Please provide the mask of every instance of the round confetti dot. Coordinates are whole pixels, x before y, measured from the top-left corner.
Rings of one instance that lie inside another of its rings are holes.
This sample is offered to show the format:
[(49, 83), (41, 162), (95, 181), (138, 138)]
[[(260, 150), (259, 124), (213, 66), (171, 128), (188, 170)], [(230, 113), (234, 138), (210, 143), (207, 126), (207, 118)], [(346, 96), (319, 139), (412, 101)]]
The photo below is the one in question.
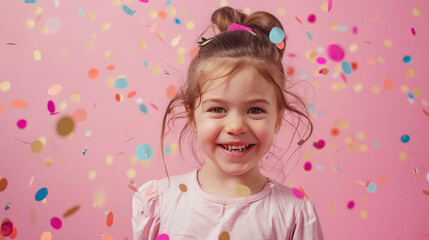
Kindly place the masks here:
[(412, 69), (407, 69), (406, 71), (406, 75), (409, 79), (410, 78), (414, 76), (414, 70)]
[(186, 24), (186, 29), (190, 30), (194, 29), (195, 25), (196, 24), (192, 21), (188, 21)]
[(317, 63), (321, 64), (325, 64), (326, 63), (326, 59), (322, 57), (319, 57), (316, 59)]
[(387, 176), (383, 174), (379, 174), (378, 179), (382, 185), (386, 185), (384, 186), (388, 185), (388, 180)]
[(113, 58), (113, 51), (112, 50), (109, 50), (105, 51), (105, 52), (104, 56), (109, 59)]
[(384, 45), (387, 47), (392, 47), (393, 46), (393, 42), (391, 40), (387, 39), (385, 40), (384, 41)]
[(108, 155), (106, 158), (106, 163), (109, 165), (113, 164), (114, 161), (114, 157), (112, 155)]
[(176, 15), (177, 11), (174, 7), (169, 7), (167, 10), (167, 12), (168, 16), (172, 16)]
[(5, 237), (7, 237), (12, 233), (13, 229), (13, 224), (9, 219), (5, 219), (2, 221), (1, 228), (1, 235)]
[(135, 178), (136, 174), (136, 170), (134, 169), (128, 169), (126, 173), (127, 177), (131, 179), (134, 178)]
[(18, 233), (16, 227), (13, 227), (12, 233), (9, 235), (10, 240), (11, 239), (15, 239)]
[(405, 161), (407, 158), (407, 153), (404, 151), (402, 151), (398, 154), (400, 155), (398, 156), (401, 161)]
[(52, 240), (52, 236), (51, 232), (47, 231), (46, 231), (42, 233), (41, 236), (41, 240)]
[(165, 19), (167, 15), (165, 11), (159, 11), (157, 17), (160, 19)]
[(107, 227), (111, 227), (113, 223), (114, 218), (113, 217), (113, 212), (109, 211), (109, 212), (106, 219), (106, 223)]
[(360, 213), (360, 217), (364, 219), (366, 219), (368, 214), (367, 215), (367, 211), (365, 210), (361, 210)]
[(330, 45), (329, 45), (327, 50), (328, 54), (328, 55), (333, 61), (337, 61), (337, 62), (342, 60), (343, 59), (345, 55), (344, 51), (341, 46), (340, 46), (336, 44), (332, 44)]
[(281, 7), (277, 9), (277, 14), (280, 16), (284, 16), (286, 14), (286, 10), (282, 7)]
[(153, 156), (153, 151), (151, 146), (147, 144), (139, 144), (141, 145), (137, 146), (135, 154), (138, 159), (138, 160), (142, 161), (146, 161), (151, 159)]
[(61, 218), (60, 220), (58, 217), (52, 217), (50, 223), (51, 221), (51, 225), (54, 229), (58, 229), (57, 230), (61, 228), (62, 224)]
[(95, 179), (97, 175), (96, 171), (92, 170), (91, 170), (88, 175), (88, 178), (91, 180)]
[(414, 7), (412, 10), (413, 15), (418, 16), (422, 15), (421, 14), (421, 9), (417, 7)]
[(306, 171), (310, 171), (312, 169), (312, 165), (311, 162), (306, 162), (304, 165), (304, 170)]
[(36, 140), (32, 142), (31, 145), (31, 149), (33, 153), (38, 153), (42, 152), (44, 148), (44, 144), (39, 140)]
[(92, 80), (96, 80), (98, 78), (99, 74), (98, 70), (95, 68), (91, 68), (88, 72), (88, 77)]
[(147, 48), (148, 46), (146, 42), (145, 41), (141, 41), (140, 43), (139, 41), (138, 47), (142, 50), (148, 49)]
[(42, 56), (40, 51), (39, 50), (35, 50), (33, 53), (33, 57), (36, 61), (40, 61)]
[(161, 234), (157, 236), (155, 240), (169, 240), (169, 236), (166, 234)]
[(333, 128), (331, 131), (331, 135), (334, 136), (338, 136), (339, 134), (339, 130), (337, 128)]
[(44, 160), (44, 164), (47, 166), (52, 166), (53, 162), (53, 159), (51, 158), (47, 158)]
[(74, 103), (79, 103), (81, 99), (80, 93), (76, 92), (73, 92), (70, 97), (70, 100)]
[(108, 233), (104, 233), (102, 237), (102, 240), (113, 240), (113, 237)]
[(277, 27), (273, 27), (269, 34), (269, 38), (271, 42), (276, 44), (277, 43), (281, 42), (285, 38), (285, 34), (283, 30)]
[(352, 53), (357, 51), (358, 47), (358, 45), (356, 44), (351, 44), (349, 47), (349, 51), (352, 52)]
[(179, 189), (183, 192), (187, 192), (187, 186), (184, 184), (180, 184), (179, 187)]
[(352, 68), (351, 64), (347, 61), (343, 61), (341, 65), (342, 69), (344, 72), (344, 73), (348, 75), (352, 73)]
[(408, 143), (410, 140), (410, 136), (407, 134), (405, 134), (401, 136), (401, 142), (404, 143)]
[(368, 192), (373, 193), (375, 192), (377, 188), (376, 184), (371, 182), (368, 186), (367, 189)]
[(9, 81), (4, 81), (0, 83), (0, 90), (4, 92), (6, 92), (10, 90), (11, 85)]
[(57, 133), (61, 136), (66, 136), (68, 135), (74, 130), (75, 124), (72, 118), (68, 116), (64, 116), (66, 117), (62, 117), (57, 123)]
[(384, 81), (384, 86), (385, 90), (389, 91), (393, 89), (394, 84), (392, 79), (386, 78)]
[(0, 102), (0, 114), (2, 114), (6, 111), (5, 110), (4, 104), (3, 106)]
[(106, 31), (110, 29), (111, 25), (110, 27), (110, 23), (103, 23), (102, 26), (102, 30)]
[(144, 113), (145, 114), (147, 114), (148, 110), (146, 106), (147, 105), (141, 104), (140, 107), (140, 111)]
[(242, 197), (249, 196), (251, 195), (251, 191), (249, 187), (245, 185), (241, 184), (240, 184), (236, 186), (235, 191), (238, 195)]
[(222, 232), (219, 236), (218, 240), (230, 240), (230, 236), (228, 232)]
[(304, 198), (304, 194), (297, 188), (292, 188), (292, 193), (298, 198), (302, 199)]
[(128, 87), (128, 83), (127, 79), (123, 78), (119, 78), (117, 79), (116, 80), (114, 86), (118, 89), (124, 89)]
[(171, 85), (167, 88), (167, 96), (169, 100), (170, 98), (170, 100), (174, 97), (176, 93), (176, 89), (175, 86)]
[(368, 146), (366, 144), (363, 144), (359, 145), (359, 150), (362, 152), (367, 152), (368, 150)]
[(27, 124), (27, 121), (25, 119), (21, 119), (19, 120), (18, 120), (17, 124), (18, 128), (22, 129), (26, 128)]
[(181, 55), (176, 57), (176, 62), (181, 64), (185, 62), (185, 57)]
[(40, 201), (44, 200), (47, 197), (48, 193), (48, 189), (46, 188), (42, 188), (38, 190), (35, 195), (35, 199), (36, 201)]
[(411, 57), (407, 55), (408, 56), (404, 56), (403, 58), (403, 62), (406, 63), (410, 63), (411, 61)]
[(318, 142), (313, 144), (316, 149), (322, 149), (325, 145), (325, 141), (323, 140), (319, 140)]
[(155, 66), (152, 71), (154, 71), (152, 72), (156, 75), (162, 74), (161, 73), (162, 70), (160, 66)]
[(355, 205), (355, 202), (353, 201), (349, 201), (347, 205), (348, 210), (349, 209), (353, 209)]
[(8, 182), (6, 178), (0, 178), (0, 192), (4, 191), (7, 187), (8, 186)]
[(309, 23), (314, 23), (316, 20), (316, 16), (314, 14), (310, 14), (312, 15), (309, 15), (308, 20)]

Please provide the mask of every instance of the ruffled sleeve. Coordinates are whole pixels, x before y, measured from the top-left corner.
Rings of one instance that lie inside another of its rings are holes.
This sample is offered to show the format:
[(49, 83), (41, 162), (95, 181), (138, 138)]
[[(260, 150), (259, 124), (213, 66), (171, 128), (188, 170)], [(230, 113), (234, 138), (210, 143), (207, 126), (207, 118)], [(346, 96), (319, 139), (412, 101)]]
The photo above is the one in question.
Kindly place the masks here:
[(145, 183), (139, 187), (138, 191), (134, 193), (132, 201), (132, 217), (133, 239), (138, 240), (156, 239), (158, 235), (160, 224), (159, 194), (158, 185), (158, 180), (153, 180)]
[(295, 223), (295, 228), (292, 237), (293, 240), (323, 240), (324, 237), (320, 221), (313, 202), (311, 199), (305, 198), (304, 199), (296, 216)]

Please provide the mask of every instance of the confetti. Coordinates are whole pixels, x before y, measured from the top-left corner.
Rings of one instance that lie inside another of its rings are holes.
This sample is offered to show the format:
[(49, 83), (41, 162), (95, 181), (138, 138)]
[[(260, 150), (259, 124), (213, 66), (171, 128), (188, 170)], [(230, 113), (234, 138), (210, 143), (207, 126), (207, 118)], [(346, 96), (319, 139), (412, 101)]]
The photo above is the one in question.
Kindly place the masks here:
[(128, 6), (124, 5), (123, 6), (123, 11), (127, 14), (131, 16), (133, 16), (135, 13), (135, 11), (131, 10)]
[(98, 70), (95, 68), (91, 68), (88, 72), (88, 77), (92, 80), (96, 80), (98, 78), (99, 74)]
[(55, 105), (53, 101), (51, 100), (49, 100), (47, 106), (47, 108), (50, 113), (50, 115), (55, 115), (59, 113), (57, 112), (55, 112)]
[(406, 63), (410, 63), (411, 61), (411, 57), (407, 55), (403, 57), (403, 62)]
[(302, 24), (301, 20), (296, 16), (295, 15), (295, 19), (301, 24)]
[(349, 201), (347, 205), (348, 210), (349, 209), (353, 209), (355, 205), (355, 202), (353, 201)]
[(64, 218), (66, 218), (76, 213), (80, 208), (80, 207), (81, 206), (78, 205), (74, 206), (65, 211), (64, 214), (61, 216)]
[(62, 223), (61, 219), (58, 218), (58, 217), (55, 217), (51, 218), (51, 222), (50, 220), (51, 225), (53, 228), (58, 230), (59, 229), (62, 227)]
[(316, 16), (314, 14), (310, 14), (308, 18), (308, 22), (311, 23), (315, 23), (316, 19)]
[(88, 153), (88, 148), (86, 147), (84, 147), (82, 151), (82, 155), (86, 156)]
[(304, 194), (297, 188), (292, 188), (292, 192), (297, 198), (302, 199), (304, 198)]
[(4, 219), (2, 220), (1, 229), (1, 235), (7, 237), (12, 233), (13, 229), (13, 223), (8, 219)]
[(77, 122), (82, 122), (86, 120), (87, 116), (87, 111), (84, 109), (77, 109), (73, 112), (72, 116), (74, 121)]
[(285, 34), (283, 30), (277, 27), (273, 27), (269, 34), (269, 38), (272, 43), (278, 43), (284, 40), (285, 36)]
[(27, 121), (24, 119), (20, 119), (19, 121), (18, 119), (17, 125), (19, 129), (25, 129), (27, 125)]
[(4, 210), (9, 210), (11, 205), (10, 201), (9, 203), (8, 201), (5, 205)]
[(36, 61), (40, 61), (42, 57), (41, 52), (39, 50), (35, 50), (33, 53), (33, 57)]
[(245, 185), (241, 184), (238, 184), (235, 189), (235, 191), (239, 196), (244, 197), (249, 196), (251, 195), (251, 191), (249, 187)]
[(408, 143), (410, 140), (410, 136), (407, 134), (405, 134), (401, 136), (401, 142), (404, 143)]
[(60, 136), (66, 136), (68, 135), (74, 130), (75, 124), (73, 120), (70, 116), (64, 116), (66, 117), (62, 117), (57, 123), (57, 128), (56, 126), (57, 132)]
[(324, 140), (320, 140), (317, 142), (313, 143), (313, 146), (317, 149), (321, 149), (325, 146), (325, 142)]
[(170, 239), (168, 235), (166, 234), (160, 234), (162, 235), (158, 235), (155, 240), (169, 240)]
[(219, 235), (218, 240), (230, 240), (230, 236), (229, 233), (224, 231), (225, 232), (223, 232)]
[(414, 37), (416, 34), (416, 32), (414, 28), (411, 28), (411, 32)]
[(329, 45), (327, 50), (328, 54), (328, 55), (332, 60), (337, 62), (341, 61), (344, 57), (344, 51), (342, 47), (336, 44), (333, 44)]
[(153, 151), (151, 146), (147, 144), (140, 144), (136, 149), (135, 154), (139, 161), (145, 161), (150, 160), (153, 156)]
[(106, 219), (106, 223), (107, 227), (111, 227), (113, 223), (113, 212), (109, 211), (109, 212)]
[(145, 114), (147, 114), (148, 110), (146, 106), (147, 105), (141, 104), (140, 107), (140, 111), (144, 113)]
[(343, 61), (341, 65), (342, 68), (344, 73), (348, 75), (352, 73), (352, 68), (349, 62), (347, 61)]
[(13, 106), (19, 108), (25, 109), (29, 107), (28, 103), (25, 102), (20, 100), (13, 100), (9, 103)]
[(304, 165), (304, 170), (306, 171), (310, 171), (312, 169), (312, 165), (311, 162), (306, 162)]
[(5, 178), (1, 178), (0, 176), (0, 192), (4, 191), (6, 189), (8, 185), (8, 180)]
[(40, 153), (42, 152), (44, 148), (44, 144), (40, 140), (36, 140), (32, 142), (30, 146), (31, 146), (31, 149), (33, 153)]
[(376, 184), (371, 182), (371, 184), (370, 182), (367, 188), (367, 191), (371, 193), (375, 192), (377, 188)]
[(328, 0), (328, 12), (330, 12), (332, 8), (332, 0)]
[(46, 188), (42, 188), (38, 190), (35, 195), (35, 199), (36, 201), (40, 201), (44, 200), (47, 197), (48, 193), (48, 189)]
[(119, 78), (115, 80), (114, 86), (118, 89), (124, 89), (128, 87), (128, 80), (125, 78)]

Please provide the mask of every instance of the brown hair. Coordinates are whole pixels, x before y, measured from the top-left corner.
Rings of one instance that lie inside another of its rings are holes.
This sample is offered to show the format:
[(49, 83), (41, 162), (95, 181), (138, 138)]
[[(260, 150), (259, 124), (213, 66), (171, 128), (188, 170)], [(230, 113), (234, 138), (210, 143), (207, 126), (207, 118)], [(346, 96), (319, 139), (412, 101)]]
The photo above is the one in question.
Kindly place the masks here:
[[(285, 111), (299, 120), (295, 130), (296, 134), (302, 116), (306, 119), (308, 123), (305, 133), (308, 133), (306, 137), (300, 137), (299, 146), (294, 152), (310, 137), (313, 131), (313, 126), (304, 103), (300, 97), (285, 89), (286, 79), (282, 62), (285, 48), (280, 49), (269, 40), (269, 33), (274, 26), (284, 30), (280, 21), (273, 15), (267, 12), (260, 11), (247, 15), (230, 7), (223, 7), (216, 10), (211, 16), (212, 26), (216, 26), (220, 33), (214, 36), (211, 41), (200, 48), (197, 55), (193, 58), (189, 66), (186, 84), (179, 89), (173, 99), (169, 102), (163, 118), (161, 137), (161, 147), (163, 163), (168, 177), (169, 177), (164, 158), (164, 136), (167, 117), (172, 115), (168, 120), (168, 126), (177, 119), (186, 119), (187, 121), (180, 134), (179, 141), (179, 148), (181, 153), (183, 138), (189, 133), (194, 122), (194, 112), (201, 103), (201, 98), (205, 84), (220, 78), (226, 77), (226, 82), (243, 69), (251, 66), (262, 78), (275, 86), (278, 113), (281, 118), (292, 125), (284, 116)], [(245, 26), (250, 27), (256, 36), (247, 31), (227, 31), (232, 22)], [(185, 107), (186, 111), (175, 113), (174, 109), (178, 107)], [(197, 159), (194, 148), (192, 147), (193, 156)], [(286, 47), (286, 39), (282, 40)], [(195, 104), (198, 98), (200, 103)], [(195, 143), (195, 133), (193, 141)]]

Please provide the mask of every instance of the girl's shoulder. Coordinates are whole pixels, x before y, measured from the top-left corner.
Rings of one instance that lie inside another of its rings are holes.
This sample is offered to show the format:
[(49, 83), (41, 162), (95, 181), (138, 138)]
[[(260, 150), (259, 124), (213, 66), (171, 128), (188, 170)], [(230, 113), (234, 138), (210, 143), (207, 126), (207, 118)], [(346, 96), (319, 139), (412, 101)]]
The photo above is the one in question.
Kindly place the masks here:
[(280, 203), (287, 208), (293, 207), (295, 210), (299, 210), (305, 205), (309, 203), (310, 205), (313, 204), (311, 198), (307, 195), (308, 194), (301, 189), (300, 189), (293, 187), (289, 187), (274, 181), (272, 181), (273, 184), (271, 196)]

